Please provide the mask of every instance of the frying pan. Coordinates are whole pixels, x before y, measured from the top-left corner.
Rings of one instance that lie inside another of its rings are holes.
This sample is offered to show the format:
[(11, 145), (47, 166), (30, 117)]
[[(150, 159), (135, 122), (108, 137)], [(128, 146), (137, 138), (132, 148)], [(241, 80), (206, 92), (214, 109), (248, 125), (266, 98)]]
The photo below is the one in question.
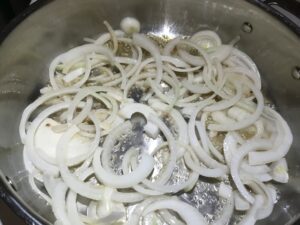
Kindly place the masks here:
[(131, 16), (138, 18), (142, 25), (142, 32), (151, 32), (155, 34), (175, 35), (179, 34), (190, 35), (200, 30), (207, 29), (215, 30), (226, 44), (238, 35), (242, 38), (238, 43), (238, 47), (249, 55), (256, 63), (262, 75), (263, 83), (263, 92), (274, 104), (276, 108), (283, 116), (291, 127), (294, 137), (294, 141), (290, 151), (287, 156), (290, 177), (289, 184), (276, 185), (280, 192), (280, 198), (271, 216), (257, 224), (293, 224), (300, 216), (300, 66), (300, 27), (299, 22), (300, 10), (299, 1), (212, 0), (125, 0), (65, 0), (45, 1), (41, 0), (32, 6), (9, 25), (0, 36), (0, 181), (0, 195), (15, 212), (22, 217), (29, 224), (50, 224), (55, 221), (51, 209), (30, 187), (28, 180), (28, 173), (24, 167), (22, 152), (18, 131), (18, 127), (23, 109), (31, 102), (38, 97), (40, 88), (47, 83), (49, 64), (55, 56), (71, 48), (83, 43), (83, 37), (94, 37), (105, 31), (103, 20), (109, 21), (113, 27), (118, 28), (122, 17)]

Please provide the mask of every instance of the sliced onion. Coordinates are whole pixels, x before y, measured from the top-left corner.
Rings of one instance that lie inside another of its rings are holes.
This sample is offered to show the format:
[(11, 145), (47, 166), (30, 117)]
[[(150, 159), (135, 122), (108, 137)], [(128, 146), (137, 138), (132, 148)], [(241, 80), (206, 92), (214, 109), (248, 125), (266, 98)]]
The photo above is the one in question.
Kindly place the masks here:
[(218, 131), (232, 131), (245, 128), (247, 127), (256, 121), (257, 121), (263, 110), (264, 106), (263, 97), (260, 91), (250, 83), (247, 83), (247, 85), (253, 92), (257, 100), (257, 106), (255, 112), (245, 120), (238, 122), (227, 124), (210, 124), (208, 127), (208, 129)]
[(225, 162), (224, 159), (223, 155), (214, 147), (209, 138), (206, 131), (205, 124), (207, 120), (207, 114), (205, 113), (204, 112), (201, 116), (201, 120), (200, 122), (196, 122), (196, 127), (199, 133), (201, 140), (203, 148), (208, 152), (210, 151), (215, 158), (216, 158), (223, 163)]
[(222, 169), (226, 174), (227, 169), (228, 168), (224, 165), (218, 162), (212, 158), (205, 152), (200, 144), (197, 139), (195, 132), (195, 127), (196, 117), (198, 113), (202, 108), (206, 106), (206, 104), (211, 103), (209, 102), (203, 102), (203, 105), (196, 108), (191, 116), (190, 121), (189, 119), (188, 129), (190, 141), (191, 146), (192, 146), (195, 151), (195, 152), (202, 162), (206, 164), (208, 166), (212, 168), (218, 168)]
[(220, 38), (216, 32), (208, 30), (207, 31), (205, 30), (206, 31), (201, 31), (194, 34), (190, 39), (190, 41), (196, 44), (200, 47), (204, 49), (208, 49), (216, 47), (221, 45), (221, 43), (222, 43)]
[(110, 60), (108, 61), (113, 61), (113, 57), (114, 58), (112, 53), (108, 48), (101, 46), (93, 44), (87, 44), (72, 49), (69, 51), (55, 58), (50, 65), (49, 72), (49, 74), (50, 82), (54, 90), (60, 89), (56, 81), (55, 80), (55, 72), (56, 66), (60, 63), (65, 63), (74, 59), (80, 56), (85, 55), (92, 52), (99, 53), (104, 55)]
[(212, 223), (212, 225), (221, 225), (228, 224), (230, 220), (234, 210), (234, 205), (233, 196), (232, 193), (228, 199), (227, 197), (227, 201), (226, 205), (224, 205), (222, 214), (221, 215), (217, 220)]
[(253, 80), (254, 83), (256, 87), (260, 90), (261, 88), (261, 84), (260, 77), (258, 77), (257, 73), (255, 73), (244, 68), (238, 67), (231, 68), (233, 67), (224, 69), (224, 73), (227, 74), (235, 73), (240, 74), (242, 74), (248, 77)]
[(237, 188), (243, 197), (248, 201), (253, 204), (254, 203), (254, 199), (252, 195), (247, 191), (240, 178), (239, 171), (239, 167), (242, 160), (249, 152), (264, 149), (268, 149), (272, 147), (272, 143), (270, 143), (270, 141), (258, 139), (256, 140), (252, 140), (245, 143), (245, 144), (240, 147), (233, 157), (230, 165), (231, 173), (232, 178)]
[(205, 111), (212, 111), (223, 110), (228, 108), (232, 106), (238, 102), (242, 96), (242, 87), (241, 83), (237, 82), (234, 82), (234, 85), (236, 89), (236, 94), (228, 100), (223, 100), (216, 103), (210, 106), (205, 107), (204, 110)]
[(159, 127), (159, 128), (167, 140), (168, 142), (170, 153), (169, 159), (165, 169), (163, 173), (160, 176), (155, 182), (156, 184), (161, 185), (165, 184), (168, 181), (172, 174), (175, 166), (178, 152), (178, 148), (176, 145), (175, 139), (174, 138), (171, 132), (164, 122), (155, 115), (153, 114), (152, 113), (149, 117), (149, 121), (152, 122)]
[(70, 221), (72, 225), (84, 225), (84, 223), (82, 222), (80, 217), (79, 216), (76, 201), (77, 194), (71, 191), (69, 191), (67, 198), (66, 204), (68, 212), (68, 216), (69, 220)]
[(232, 197), (232, 187), (223, 183), (222, 181), (219, 188), (219, 195), (224, 198), (229, 199)]
[(151, 204), (154, 200), (155, 199), (149, 198), (148, 198), (141, 203), (135, 206), (134, 210), (131, 213), (131, 215), (128, 220), (126, 224), (127, 225), (139, 225), (140, 217), (142, 216), (143, 212), (147, 206)]
[[(103, 34), (96, 39), (95, 44), (99, 45), (103, 45), (111, 39), (111, 37), (110, 33), (105, 33)], [(118, 38), (122, 37), (124, 36), (124, 32), (120, 30), (115, 30), (115, 34), (117, 37)]]
[(76, 108), (81, 101), (81, 100), (90, 95), (94, 93), (101, 92), (109, 92), (109, 91), (113, 92), (114, 90), (114, 89), (109, 87), (93, 86), (95, 87), (90, 87), (84, 88), (77, 92), (77, 93), (73, 99), (73, 100), (68, 110), (68, 120), (70, 121), (73, 117), (74, 113), (76, 109)]
[(202, 176), (207, 177), (221, 177), (225, 175), (226, 173), (226, 171), (220, 168), (214, 168), (212, 169), (201, 166), (199, 166), (199, 161), (196, 160), (196, 163), (195, 160), (195, 156), (193, 161), (191, 154), (190, 156), (190, 153), (185, 153), (184, 158), (186, 162), (186, 164), (189, 168)]
[(275, 144), (274, 149), (267, 151), (249, 153), (249, 164), (252, 165), (259, 165), (272, 162), (279, 160), (284, 157), (287, 153), (292, 143), (293, 139), (293, 137), (290, 129), (288, 125), (284, 119), (276, 112), (270, 108), (269, 107), (265, 107), (265, 111), (266, 109), (271, 115), (274, 118), (275, 122), (278, 126), (277, 130), (278, 130), (279, 134), (283, 134), (278, 137), (278, 138), (282, 138), (276, 147), (276, 145)]
[(204, 84), (194, 84), (186, 80), (183, 80), (182, 85), (191, 92), (197, 94), (206, 94), (211, 92), (211, 90)]
[(107, 171), (102, 167), (100, 158), (102, 150), (103, 149), (99, 148), (98, 149), (95, 153), (93, 163), (94, 168), (97, 178), (105, 184), (111, 187), (120, 188), (127, 188), (135, 185), (141, 182), (142, 181), (152, 172), (154, 164), (154, 159), (150, 156), (147, 154), (143, 154), (141, 160), (138, 167), (135, 170), (128, 174), (120, 175), (120, 176), (112, 173), (109, 171)]
[(250, 205), (248, 201), (243, 198), (239, 192), (235, 191), (234, 194), (235, 209), (239, 211), (245, 211), (249, 209), (250, 207)]
[(256, 214), (258, 211), (260, 207), (263, 202), (263, 197), (259, 195), (256, 195), (254, 199), (252, 207), (250, 209), (239, 223), (239, 225), (254, 225), (256, 223), (257, 219)]
[[(221, 179), (219, 195), (226, 202), (221, 215), (210, 224), (215, 225), (228, 224), (235, 207), (239, 211), (248, 211), (239, 224), (250, 225), (271, 215), (276, 199), (276, 190), (266, 182), (273, 180), (284, 183), (288, 181), (288, 169), (285, 157), (293, 140), (290, 128), (280, 115), (265, 105), (261, 89), (261, 80), (259, 72), (253, 61), (244, 53), (233, 47), (239, 36), (225, 46), (214, 31), (201, 31), (188, 38), (176, 38), (167, 42), (163, 50), (148, 36), (138, 33), (141, 25), (133, 18), (125, 18), (120, 25), (124, 31), (114, 30), (107, 21), (103, 22), (109, 31), (96, 40), (88, 39), (90, 43), (72, 49), (56, 57), (51, 63), (49, 70), (50, 85), (40, 90), (42, 95), (25, 109), (21, 119), (19, 130), (24, 149), (24, 164), (29, 173), (29, 182), (33, 190), (52, 205), (56, 225), (111, 224), (125, 221), (129, 225), (138, 225), (144, 217), (172, 224), (207, 224), (203, 217), (196, 208), (171, 196), (176, 193), (185, 193), (191, 191), (198, 182), (200, 176)], [(148, 122), (143, 126), (146, 136), (142, 133), (150, 147), (146, 152), (126, 139), (136, 131), (130, 121), (132, 114), (137, 112), (142, 113)], [(70, 142), (79, 137), (87, 141), (83, 152), (71, 147)], [(159, 157), (161, 148), (169, 150), (167, 159), (157, 166), (153, 158)], [(142, 93), (138, 103), (133, 103), (135, 99), (126, 97), (134, 86)], [(116, 173), (110, 164), (115, 158), (122, 159), (120, 173)], [(185, 167), (186, 178), (177, 182), (176, 170)], [(232, 177), (236, 191), (232, 190), (233, 186), (229, 185), (227, 174)], [(48, 195), (35, 182), (35, 178), (43, 183)], [(218, 148), (224, 134), (223, 152)], [(115, 152), (118, 142), (122, 145), (121, 152)], [(50, 141), (48, 145), (42, 145), (45, 140)], [(125, 205), (129, 217), (125, 218)], [(51, 133), (57, 138), (52, 142)], [(77, 152), (75, 156), (69, 156), (73, 151)], [(121, 44), (126, 50), (123, 55)], [(49, 120), (53, 122), (45, 128)]]
[(172, 225), (184, 225), (184, 223), (180, 221), (177, 217), (173, 215), (167, 210), (160, 210), (159, 214), (167, 224)]
[(254, 179), (250, 177), (250, 178), (247, 179), (246, 184), (256, 193), (264, 197), (264, 199), (263, 203), (260, 207), (260, 208), (256, 214), (256, 218), (259, 219), (263, 219), (267, 217), (272, 213), (274, 204), (273, 201), (272, 196), (267, 186), (262, 182), (254, 178)]
[(106, 21), (103, 22), (107, 29), (110, 35), (110, 37), (113, 43), (113, 52), (116, 53), (118, 48), (118, 43), (117, 38), (113, 29), (110, 24)]
[(284, 157), (278, 161), (273, 162), (270, 167), (271, 167), (272, 171), (271, 175), (272, 175), (273, 180), (274, 180), (281, 183), (287, 183), (289, 179), (287, 163)]
[(187, 225), (202, 225), (207, 224), (205, 220), (198, 210), (190, 205), (182, 201), (175, 199), (165, 199), (167, 200), (163, 200), (155, 201), (148, 206), (146, 208), (143, 213), (143, 215), (147, 215), (151, 212), (162, 209), (169, 209), (174, 211), (184, 220)]
[(125, 33), (129, 34), (136, 33), (140, 31), (140, 23), (137, 19), (130, 17), (126, 17), (121, 21), (120, 26)]
[(68, 188), (68, 186), (62, 182), (58, 182), (54, 190), (53, 194), (52, 205), (52, 209), (55, 216), (59, 222), (65, 225), (71, 225), (71, 223), (68, 217), (65, 206), (65, 199)]
[(22, 115), (21, 121), (20, 122), (19, 131), (21, 138), (22, 142), (25, 143), (26, 133), (26, 124), (30, 116), (34, 110), (35, 110), (44, 103), (50, 99), (58, 96), (67, 94), (71, 94), (75, 93), (79, 91), (79, 89), (75, 88), (67, 88), (63, 89), (60, 89), (62, 90), (48, 92), (37, 99), (34, 102), (27, 106)]
[(133, 43), (134, 43), (139, 46), (150, 52), (151, 56), (152, 55), (156, 62), (157, 70), (157, 74), (156, 83), (159, 84), (162, 78), (162, 62), (160, 52), (158, 47), (147, 37), (145, 35), (136, 33), (137, 34), (133, 34)]
[(76, 126), (72, 126), (61, 138), (57, 146), (57, 161), (59, 165), (59, 167), (60, 173), (64, 181), (68, 186), (73, 191), (76, 193), (81, 193), (79, 194), (83, 196), (94, 200), (101, 200), (103, 197), (103, 191), (101, 187), (94, 186), (90, 184), (81, 182), (78, 178), (71, 174), (65, 162), (65, 149), (66, 145), (73, 135), (77, 133), (79, 130)]
[(59, 171), (58, 170), (57, 166), (49, 163), (42, 159), (37, 153), (34, 142), (34, 135), (38, 127), (45, 119), (46, 118), (52, 114), (63, 109), (66, 109), (69, 105), (69, 103), (59, 103), (61, 104), (54, 105), (48, 108), (41, 113), (39, 115), (36, 119), (32, 122), (28, 132), (26, 143), (27, 147), (28, 146), (27, 150), (28, 156), (33, 164), (39, 169), (45, 173), (52, 175), (57, 176)]

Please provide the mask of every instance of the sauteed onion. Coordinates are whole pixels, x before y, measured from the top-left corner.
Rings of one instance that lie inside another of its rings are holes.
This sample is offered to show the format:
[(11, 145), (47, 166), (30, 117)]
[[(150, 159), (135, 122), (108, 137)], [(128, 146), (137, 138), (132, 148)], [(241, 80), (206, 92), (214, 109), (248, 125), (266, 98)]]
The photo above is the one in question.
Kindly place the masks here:
[[(96, 39), (86, 39), (89, 43), (72, 49), (56, 57), (49, 67), (49, 84), (41, 90), (41, 95), (24, 110), (19, 129), (21, 139), (24, 146), (24, 162), (30, 174), (30, 183), (35, 191), (51, 205), (58, 224), (147, 224), (145, 219), (151, 217), (153, 221), (169, 224), (227, 224), (236, 210), (246, 212), (239, 224), (249, 225), (269, 216), (276, 201), (276, 189), (267, 181), (288, 182), (288, 168), (285, 158), (293, 139), (289, 126), (279, 113), (266, 104), (261, 89), (261, 77), (254, 61), (235, 46), (238, 38), (228, 44), (224, 44), (216, 32), (208, 30), (198, 32), (190, 37), (180, 37), (170, 40), (160, 39), (154, 36), (140, 33), (141, 24), (135, 18), (126, 18), (120, 23), (121, 30), (114, 30), (108, 22), (103, 22), (108, 31)], [(201, 180), (211, 180), (218, 184), (218, 198), (225, 202), (221, 215), (216, 215), (213, 221), (180, 195), (192, 191)], [(174, 182), (176, 170), (186, 170), (186, 178)], [(163, 155), (161, 162), (158, 155)]]

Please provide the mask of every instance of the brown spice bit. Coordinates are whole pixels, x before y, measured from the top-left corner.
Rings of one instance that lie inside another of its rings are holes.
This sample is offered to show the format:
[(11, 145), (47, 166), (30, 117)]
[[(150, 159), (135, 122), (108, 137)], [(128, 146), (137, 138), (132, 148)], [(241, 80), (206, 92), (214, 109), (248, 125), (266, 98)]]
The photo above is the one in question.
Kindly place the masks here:
[(256, 130), (255, 125), (254, 127), (253, 125), (249, 127), (241, 130), (238, 132), (241, 136), (242, 138), (246, 140), (250, 139), (256, 134)]

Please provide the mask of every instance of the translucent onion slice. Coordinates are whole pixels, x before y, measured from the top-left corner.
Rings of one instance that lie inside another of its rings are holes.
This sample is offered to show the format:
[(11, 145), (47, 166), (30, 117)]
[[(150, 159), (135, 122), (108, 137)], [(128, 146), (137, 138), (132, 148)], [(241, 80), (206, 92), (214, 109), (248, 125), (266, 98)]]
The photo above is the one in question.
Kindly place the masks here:
[(72, 191), (69, 191), (67, 198), (66, 205), (68, 214), (68, 218), (71, 224), (74, 225), (84, 225), (84, 223), (82, 222), (78, 212), (76, 200), (77, 194)]
[(66, 206), (65, 197), (66, 199), (66, 194), (68, 190), (68, 186), (63, 182), (58, 182), (54, 189), (52, 201), (52, 209), (55, 216), (58, 221), (64, 225), (70, 225), (72, 224), (69, 219), (67, 214), (65, 204)]
[(223, 211), (220, 217), (215, 220), (212, 224), (213, 225), (223, 225), (228, 224), (234, 211), (234, 207), (233, 194), (231, 194), (230, 197), (227, 198), (227, 201), (225, 205), (224, 206)]
[(163, 200), (155, 201), (148, 206), (146, 208), (143, 213), (144, 216), (150, 213), (151, 212), (162, 209), (167, 209), (175, 211), (185, 222), (188, 225), (202, 225), (207, 224), (205, 220), (198, 210), (190, 205), (182, 201), (175, 199), (167, 199)]
[(142, 34), (135, 33), (134, 35), (133, 33), (133, 43), (141, 47), (150, 52), (151, 56), (152, 55), (156, 62), (157, 70), (157, 74), (156, 83), (159, 84), (162, 78), (162, 64), (161, 55), (159, 49), (156, 45), (156, 44), (151, 41), (148, 37)]
[(101, 200), (103, 197), (103, 189), (102, 187), (92, 185), (81, 181), (69, 171), (65, 161), (65, 150), (66, 146), (69, 141), (79, 130), (76, 126), (72, 126), (61, 138), (57, 146), (57, 151), (56, 155), (58, 164), (59, 164), (59, 168), (61, 176), (70, 189), (76, 193), (80, 193), (80, 195), (94, 200)]
[(265, 110), (274, 118), (275, 122), (277, 125), (277, 130), (279, 134), (282, 134), (277, 138), (280, 138), (281, 142), (274, 146), (274, 149), (267, 151), (249, 153), (249, 164), (252, 165), (259, 165), (268, 163), (280, 160), (282, 158), (286, 155), (292, 143), (293, 139), (293, 137), (290, 129), (288, 125), (284, 119), (277, 112), (272, 109), (268, 107), (265, 107)]
[(258, 120), (258, 119), (262, 113), (264, 108), (264, 102), (262, 94), (256, 87), (249, 83), (245, 82), (244, 84), (248, 86), (253, 92), (253, 93), (257, 100), (257, 106), (255, 112), (245, 120), (238, 122), (227, 124), (210, 124), (208, 127), (208, 129), (216, 131), (232, 131), (245, 128), (249, 126)]
[(95, 153), (93, 163), (93, 165), (97, 178), (106, 185), (117, 188), (128, 188), (133, 186), (141, 182), (152, 172), (154, 165), (154, 159), (150, 156), (147, 154), (142, 154), (141, 160), (138, 167), (133, 171), (130, 173), (122, 175), (118, 175), (114, 174), (109, 171), (107, 171), (102, 167), (100, 158), (101, 156), (102, 149), (98, 147), (98, 149)]
[(212, 168), (219, 168), (224, 171), (225, 174), (228, 169), (225, 165), (224, 165), (215, 160), (211, 157), (204, 151), (198, 140), (196, 136), (195, 129), (196, 117), (199, 111), (207, 105), (212, 103), (208, 100), (202, 102), (203, 104), (195, 109), (192, 114), (188, 124), (188, 131), (191, 145), (195, 151), (195, 152), (202, 162), (206, 164), (208, 166)]
[(22, 143), (25, 143), (26, 133), (26, 124), (28, 120), (33, 112), (35, 110), (44, 103), (49, 100), (58, 96), (69, 94), (72, 94), (77, 92), (80, 90), (77, 88), (66, 88), (56, 91), (50, 91), (45, 94), (41, 96), (32, 103), (26, 107), (24, 111), (23, 112), (22, 117), (20, 122), (19, 131), (21, 137)]
[(254, 202), (254, 198), (247, 190), (243, 184), (239, 174), (239, 168), (242, 160), (249, 152), (259, 150), (268, 149), (272, 148), (272, 144), (271, 142), (267, 140), (258, 139), (256, 140), (250, 140), (240, 147), (233, 157), (231, 163), (230, 167), (231, 173), (232, 178), (237, 188), (243, 197), (248, 201), (253, 204)]
[(170, 130), (166, 125), (160, 118), (153, 114), (152, 113), (149, 117), (149, 121), (153, 123), (158, 126), (161, 131), (167, 140), (168, 142), (170, 153), (169, 159), (165, 169), (163, 173), (160, 176), (155, 182), (157, 184), (163, 185), (164, 184), (168, 181), (172, 174), (176, 164), (176, 162), (178, 151), (178, 146), (177, 146), (174, 138)]
[(263, 197), (259, 195), (256, 195), (254, 198), (253, 204), (251, 208), (247, 212), (245, 216), (243, 218), (239, 223), (238, 225), (254, 225), (256, 223), (257, 219), (256, 214), (261, 206), (263, 202)]

